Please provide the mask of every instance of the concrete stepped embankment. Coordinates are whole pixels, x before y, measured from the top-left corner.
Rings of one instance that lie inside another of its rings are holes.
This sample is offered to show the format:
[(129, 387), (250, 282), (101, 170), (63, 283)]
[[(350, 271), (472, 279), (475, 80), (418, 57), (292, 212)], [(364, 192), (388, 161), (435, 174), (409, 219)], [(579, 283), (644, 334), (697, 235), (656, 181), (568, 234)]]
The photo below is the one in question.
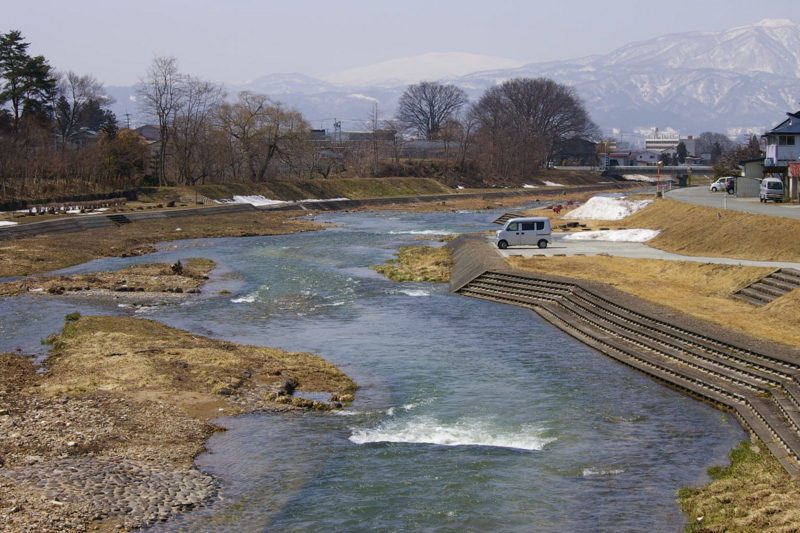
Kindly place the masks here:
[(483, 236), (463, 236), (451, 243), (457, 272), (450, 290), (465, 295), (528, 307), (557, 327), (615, 360), (679, 391), (733, 413), (752, 434), (762, 440), (793, 477), (800, 478), (800, 351), (724, 330), (683, 316), (599, 283), (510, 270)]
[(732, 295), (733, 297), (747, 302), (757, 306), (764, 306), (785, 295), (799, 288), (800, 288), (800, 271), (789, 268), (781, 268), (769, 274), (763, 278), (741, 289)]

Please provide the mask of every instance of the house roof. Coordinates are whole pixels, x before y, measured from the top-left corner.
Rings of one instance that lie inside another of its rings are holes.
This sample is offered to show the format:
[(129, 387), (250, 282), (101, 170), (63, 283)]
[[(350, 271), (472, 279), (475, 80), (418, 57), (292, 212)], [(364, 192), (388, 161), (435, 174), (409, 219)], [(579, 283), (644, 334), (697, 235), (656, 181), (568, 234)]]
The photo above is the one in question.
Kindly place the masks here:
[(150, 141), (156, 141), (160, 140), (160, 131), (158, 127), (153, 125), (145, 125), (132, 130), (139, 134), (147, 140)]
[(769, 134), (800, 134), (800, 111), (793, 113), (787, 113), (787, 119), (782, 122), (770, 131), (766, 132)]

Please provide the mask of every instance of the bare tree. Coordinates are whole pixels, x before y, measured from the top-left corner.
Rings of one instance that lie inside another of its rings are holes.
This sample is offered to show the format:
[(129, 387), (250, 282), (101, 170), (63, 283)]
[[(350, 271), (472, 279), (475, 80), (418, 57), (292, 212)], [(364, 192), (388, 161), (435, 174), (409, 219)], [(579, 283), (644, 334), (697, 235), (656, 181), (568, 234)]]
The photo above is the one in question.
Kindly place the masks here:
[(184, 82), (183, 103), (174, 121), (171, 135), (174, 149), (174, 161), (177, 172), (178, 184), (194, 184), (208, 177), (215, 163), (212, 156), (214, 152), (211, 148), (212, 126), (215, 114), (226, 94), (220, 85), (191, 76), (186, 76)]
[(478, 122), (474, 114), (469, 112), (459, 121), (458, 138), (458, 142), (457, 165), (463, 169), (466, 165), (467, 154), (475, 141)]
[(407, 123), (412, 127), (417, 130), (418, 134), (426, 139), (435, 139), (441, 128), (448, 118), (458, 113), (461, 108), (468, 103), (468, 98), (465, 92), (458, 87), (451, 85), (443, 85), (437, 82), (425, 82), (415, 85), (410, 85), (401, 97), (398, 103), (397, 118)]
[(68, 143), (85, 123), (93, 103), (103, 107), (114, 103), (114, 99), (106, 94), (103, 84), (93, 76), (89, 75), (80, 76), (72, 71), (58, 74), (58, 79), (55, 96), (55, 124), (62, 148), (66, 147)]
[(158, 163), (159, 184), (163, 186), (166, 182), (166, 164), (168, 144), (170, 140), (170, 133), (175, 117), (183, 102), (185, 94), (185, 77), (179, 72), (177, 59), (173, 57), (154, 57), (153, 61), (144, 76), (139, 81), (136, 91), (141, 100), (141, 105), (144, 112), (157, 119), (160, 136), (160, 147), (157, 155)]
[(721, 133), (709, 132), (704, 132), (697, 137), (696, 142), (696, 154), (709, 154), (713, 163), (717, 163), (719, 159), (733, 148), (734, 144), (727, 135)]
[(382, 123), (382, 129), (388, 133), (392, 137), (391, 146), (391, 155), (394, 162), (399, 163), (405, 140), (405, 136), (408, 131), (408, 126), (404, 122), (397, 120), (384, 120)]
[(508, 177), (513, 173), (523, 177), (536, 168), (542, 166), (552, 155), (556, 144), (574, 137), (598, 138), (601, 130), (591, 119), (583, 104), (573, 88), (545, 78), (516, 78), (487, 90), (472, 110), (480, 128), (480, 136), (488, 154), (493, 169)]
[(381, 137), (381, 118), (379, 110), (378, 103), (374, 102), (371, 108), (366, 121), (362, 123), (362, 128), (370, 134), (369, 142), (369, 146), (371, 154), (372, 170), (372, 176), (378, 176), (379, 172), (379, 163), (383, 145)]
[(263, 181), (266, 177), (271, 164), (277, 159), (291, 160), (292, 156), (302, 149), (302, 145), (307, 139), (308, 125), (301, 113), (293, 109), (286, 109), (278, 102), (271, 101), (267, 95), (244, 91), (239, 94), (237, 102), (233, 104), (226, 103), (221, 105), (217, 114), (218, 123), (224, 137), (228, 138), (232, 159), (240, 157), (251, 181)]

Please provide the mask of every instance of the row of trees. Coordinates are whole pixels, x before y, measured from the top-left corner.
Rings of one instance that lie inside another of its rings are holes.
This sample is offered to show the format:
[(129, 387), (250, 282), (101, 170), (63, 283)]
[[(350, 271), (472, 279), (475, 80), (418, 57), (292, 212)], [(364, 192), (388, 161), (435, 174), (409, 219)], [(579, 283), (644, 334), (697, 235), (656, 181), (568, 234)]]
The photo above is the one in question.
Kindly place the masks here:
[(410, 86), (399, 100), (397, 118), (402, 123), (409, 125), (423, 138), (443, 140), (446, 147), (453, 142), (458, 146), (456, 165), (463, 167), (469, 160), (491, 173), (505, 178), (518, 177), (523, 179), (544, 166), (559, 143), (574, 137), (599, 139), (600, 129), (591, 119), (582, 102), (573, 88), (547, 79), (516, 78), (493, 87), (486, 91), (476, 103), (469, 105), (466, 93), (458, 87), (426, 82)]
[[(262, 181), (279, 177), (307, 178), (341, 172), (349, 176), (385, 175), (388, 162), (399, 164), (405, 143), (412, 138), (432, 141), (437, 156), (444, 160), (440, 169), (454, 181), (468, 171), (488, 183), (498, 178), (523, 180), (547, 164), (559, 144), (573, 136), (598, 140), (601, 133), (573, 88), (547, 79), (514, 78), (488, 90), (473, 103), (462, 89), (429, 81), (409, 86), (399, 100), (395, 117), (384, 120), (375, 104), (362, 124), (363, 133), (349, 138), (312, 138), (310, 126), (301, 113), (261, 94), (243, 91), (232, 101), (220, 85), (180, 72), (176, 58), (156, 57), (140, 80), (136, 90), (141, 111), (158, 128), (158, 139), (149, 145), (142, 136), (119, 126), (107, 106), (113, 102), (94, 76), (54, 71), (42, 56), (31, 57), (19, 31), (0, 35), (0, 188), (3, 198), (41, 197), (65, 190), (78, 194), (145, 184), (168, 185)], [(706, 149), (721, 156), (731, 151), (730, 140), (720, 134), (702, 134), (698, 140), (709, 144)]]
[(404, 142), (413, 132), (418, 138), (437, 142), (437, 154), (445, 158), (444, 170), (454, 175), (468, 166), (490, 176), (527, 176), (547, 159), (557, 141), (571, 135), (596, 136), (597, 129), (573, 89), (548, 80), (516, 79), (491, 89), (472, 105), (461, 88), (428, 81), (408, 87), (400, 100), (396, 117), (384, 121), (375, 105), (363, 123), (364, 134), (356, 140), (312, 139), (308, 122), (298, 111), (288, 108), (262, 94), (242, 92), (231, 102), (220, 85), (180, 72), (176, 58), (156, 56), (136, 87), (141, 112), (158, 128), (159, 140), (149, 145), (140, 135), (121, 127), (107, 107), (114, 102), (94, 76), (55, 71), (42, 56), (31, 56), (19, 31), (0, 35), (0, 190), (3, 198), (42, 197), (67, 191), (78, 193), (129, 187), (140, 184), (167, 185), (260, 181), (280, 176), (311, 177), (341, 172), (357, 176), (379, 175), (386, 158), (399, 162)]
[(228, 181), (263, 181), (272, 173), (286, 169), (299, 172), (311, 146), (308, 134), (310, 126), (298, 111), (290, 109), (264, 95), (245, 91), (240, 93), (235, 102), (229, 102), (222, 86), (179, 72), (176, 59), (156, 57), (136, 89), (144, 112), (158, 124), (160, 140), (156, 148), (153, 174), (160, 185), (174, 184), (187, 185), (212, 181), (220, 183)]
[[(102, 181), (112, 181), (111, 187), (129, 186), (141, 172), (149, 152), (136, 135), (119, 135), (114, 115), (104, 108), (113, 102), (106, 94), (101, 83), (89, 75), (80, 76), (71, 71), (59, 72), (53, 69), (42, 56), (31, 56), (19, 31), (11, 31), (0, 36), (0, 198), (5, 199), (44, 196), (69, 190), (82, 193), (108, 189), (108, 184), (94, 188), (87, 177)], [(102, 131), (102, 141), (88, 145), (86, 150), (75, 150), (86, 145), (86, 131)]]
[(421, 139), (440, 142), (446, 170), (457, 172), (469, 166), (481, 168), (489, 175), (526, 177), (545, 163), (560, 140), (576, 136), (596, 137), (600, 130), (591, 120), (573, 89), (546, 79), (515, 79), (487, 91), (477, 103), (471, 105), (465, 92), (458, 87), (431, 82), (409, 86), (399, 100), (397, 116), (383, 121), (376, 104), (362, 125), (364, 132), (357, 141), (336, 139), (310, 140), (308, 123), (298, 111), (289, 109), (261, 94), (242, 92), (232, 104), (219, 86), (180, 73), (175, 58), (156, 58), (139, 86), (138, 92), (145, 111), (157, 121), (162, 142), (157, 155), (157, 175), (160, 184), (191, 184), (207, 181), (261, 181), (277, 175), (302, 177), (327, 176), (336, 168), (358, 176), (379, 175), (383, 159), (399, 160), (403, 143), (411, 132)]

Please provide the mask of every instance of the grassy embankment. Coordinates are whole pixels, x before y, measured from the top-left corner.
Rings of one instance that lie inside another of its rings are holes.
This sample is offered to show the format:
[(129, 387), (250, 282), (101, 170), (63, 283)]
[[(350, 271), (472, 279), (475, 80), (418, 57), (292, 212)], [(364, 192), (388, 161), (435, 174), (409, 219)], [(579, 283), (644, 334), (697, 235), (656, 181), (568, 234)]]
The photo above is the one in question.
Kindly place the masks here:
[[(686, 262), (594, 256), (590, 257), (557, 257), (511, 258), (507, 261), (512, 268), (603, 282), (624, 291), (695, 318), (753, 336), (800, 347), (800, 295), (795, 291), (764, 307), (758, 307), (729, 298), (734, 292), (769, 273), (772, 269)], [(711, 257), (800, 262), (800, 249), (797, 245), (797, 236), (800, 232), (800, 221), (731, 211), (720, 212), (715, 209), (659, 199), (652, 205), (620, 221), (587, 221), (589, 227), (633, 228), (654, 229), (662, 232), (647, 245), (673, 253)]]
[(800, 515), (797, 504), (800, 499), (800, 489), (796, 481), (791, 480), (782, 467), (763, 445), (754, 445), (744, 442), (730, 453), (731, 464), (727, 467), (711, 467), (708, 472), (713, 481), (706, 486), (694, 488), (684, 488), (678, 491), (678, 500), (684, 512), (690, 517), (685, 529), (686, 533), (788, 533), (800, 530)]
[(453, 190), (432, 179), (420, 178), (354, 178), (346, 179), (280, 181), (270, 181), (259, 183), (223, 184), (201, 185), (197, 187), (179, 187), (145, 188), (140, 189), (140, 201), (158, 203), (178, 199), (191, 202), (196, 196), (213, 200), (230, 199), (234, 196), (243, 196), (260, 195), (273, 200), (295, 201), (306, 199), (318, 199), (341, 198), (359, 199), (385, 197), (451, 194)]

